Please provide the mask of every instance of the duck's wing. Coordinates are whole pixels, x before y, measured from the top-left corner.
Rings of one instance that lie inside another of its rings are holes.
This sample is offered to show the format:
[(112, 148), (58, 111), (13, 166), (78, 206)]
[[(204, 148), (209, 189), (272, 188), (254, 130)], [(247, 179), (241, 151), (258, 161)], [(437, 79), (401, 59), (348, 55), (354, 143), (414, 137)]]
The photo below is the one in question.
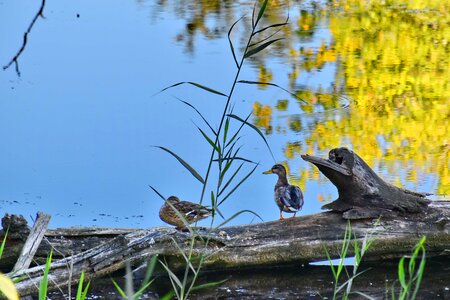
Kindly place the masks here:
[(285, 189), (283, 194), (281, 198), (282, 203), (291, 211), (295, 212), (301, 209), (302, 206), (304, 201), (302, 192), (298, 186), (288, 185)]
[(211, 215), (212, 210), (198, 204), (186, 201), (181, 201), (175, 206), (180, 212), (182, 214), (188, 219), (192, 220), (205, 218)]

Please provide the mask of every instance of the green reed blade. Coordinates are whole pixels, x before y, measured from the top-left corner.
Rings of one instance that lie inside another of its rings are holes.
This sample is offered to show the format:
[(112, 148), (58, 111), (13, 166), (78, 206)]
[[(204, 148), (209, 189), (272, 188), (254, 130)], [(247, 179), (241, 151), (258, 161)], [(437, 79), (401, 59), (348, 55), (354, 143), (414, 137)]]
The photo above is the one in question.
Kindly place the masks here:
[(9, 225), (5, 232), (5, 235), (4, 235), (2, 243), (0, 247), (0, 259), (1, 259), (4, 249), (6, 242), (7, 237), (8, 235), (9, 229)]
[(307, 104), (307, 102), (295, 94), (284, 88), (278, 85), (273, 83), (263, 82), (254, 81), (244, 80), (239, 80), (238, 83), (250, 84), (263, 85), (267, 85), (271, 86), (276, 87), (286, 92), (292, 96), (293, 97), (301, 101), (306, 104)]
[(177, 285), (173, 287), (179, 286), (178, 287), (181, 289), (183, 287), (181, 282), (177, 276), (175, 274), (168, 266), (166, 262), (161, 262), (163, 261), (159, 260), (160, 264), (164, 267), (168, 274), (171, 281)]
[(206, 119), (200, 112), (198, 109), (188, 102), (180, 99), (177, 97), (176, 97), (179, 101), (185, 104), (195, 110), (199, 116), (200, 116), (210, 129), (213, 133), (216, 137), (217, 135), (217, 133)]
[(90, 282), (89, 280), (85, 287), (82, 294), (81, 299), (76, 299), (79, 300), (85, 300), (87, 296), (88, 291), (90, 286)]
[[(235, 177), (237, 175), (244, 164), (243, 162), (235, 171), (233, 174), (228, 180), (218, 194), (219, 197), (226, 189), (231, 183)], [(219, 205), (222, 203), (220, 202), (218, 205)]]
[(228, 97), (226, 94), (220, 92), (213, 89), (197, 83), (188, 81), (182, 81), (184, 82), (179, 82), (163, 89), (157, 93), (155, 94), (158, 94), (162, 92), (172, 88), (180, 85), (187, 84), (192, 85), (207, 91), (221, 96)]
[(351, 292), (353, 293), (361, 296), (369, 300), (378, 300), (375, 298), (371, 297), (371, 296), (364, 293), (363, 292), (355, 291), (356, 292)]
[(154, 279), (141, 286), (141, 288), (135, 293), (133, 298), (136, 299), (141, 299), (142, 294), (144, 293), (147, 288), (151, 286), (151, 285), (154, 281), (156, 279)]
[(215, 150), (219, 155), (220, 157), (222, 154), (221, 150), (218, 145), (214, 144), (214, 141), (206, 135), (206, 134), (200, 127), (196, 126), (197, 128), (206, 140)]
[(250, 213), (254, 215), (259, 218), (262, 222), (264, 222), (262, 218), (255, 212), (250, 210), (241, 210), (234, 214), (229, 218), (227, 219), (215, 228), (219, 228), (223, 226), (238, 216), (243, 213)]
[(269, 46), (273, 43), (285, 39), (283, 38), (276, 38), (278, 39), (271, 40), (260, 45), (250, 50), (245, 53), (244, 58), (248, 58), (258, 53), (263, 50)]
[(273, 28), (282, 27), (288, 24), (289, 18), (289, 11), (288, 9), (288, 14), (286, 20), (282, 23), (278, 23), (270, 25), (254, 32), (253, 35), (254, 36), (262, 32), (271, 28)]
[(249, 178), (249, 177), (256, 169), (259, 165), (258, 163), (257, 165), (239, 182), (221, 201), (220, 201), (218, 205), (221, 205), (227, 198), (231, 196), (238, 187)]
[(48, 257), (47, 258), (43, 276), (42, 280), (40, 281), (39, 288), (39, 300), (46, 300), (47, 296), (48, 282), (48, 276), (51, 265), (53, 249), (51, 249)]
[(234, 27), (243, 17), (242, 17), (233, 23), (228, 32), (228, 39), (234, 60), (238, 69), (239, 69), (239, 65), (238, 61), (236, 57), (235, 51), (231, 40), (231, 33)]
[(217, 286), (222, 284), (229, 280), (230, 279), (225, 279), (223, 280), (212, 282), (207, 283), (195, 286), (190, 290), (193, 291), (194, 291), (208, 288)]
[(115, 286), (117, 292), (125, 299), (127, 299), (127, 295), (125, 293), (116, 281), (112, 278), (111, 277), (111, 281), (112, 281), (114, 286)]
[[(220, 160), (225, 161), (231, 161), (236, 160), (243, 161), (254, 164), (258, 164), (257, 163), (251, 160), (241, 157), (231, 157), (233, 158), (229, 157), (231, 158), (224, 158)], [(216, 161), (218, 161), (218, 159), (213, 160)]]
[(262, 39), (255, 42), (253, 42), (247, 47), (250, 48), (255, 47), (255, 46), (263, 43), (269, 40), (280, 32), (281, 32), (282, 28), (279, 28), (279, 29), (275, 31), (266, 37), (262, 38)]
[(145, 276), (143, 282), (143, 284), (147, 284), (152, 276), (154, 272), (156, 265), (156, 264), (158, 260), (158, 254), (154, 254), (156, 255), (153, 255), (148, 264)]
[(85, 273), (86, 272), (82, 271), (80, 277), (78, 284), (77, 292), (76, 296), (76, 300), (81, 300), (83, 288), (83, 284)]
[(153, 187), (150, 185), (148, 186), (158, 195), (165, 201), (167, 199)]
[(263, 16), (267, 6), (268, 2), (268, 0), (265, 0), (261, 7), (259, 11), (258, 16), (255, 22), (253, 27), (256, 28), (256, 25), (257, 27), (259, 21), (262, 17)]
[(228, 117), (225, 122), (223, 137), (223, 145), (225, 145), (226, 144), (227, 136), (229, 128), (229, 124), (230, 122)]
[(275, 159), (272, 151), (263, 133), (254, 125), (236, 115), (230, 114), (226, 116), (228, 116), (241, 122), (248, 126), (257, 132), (261, 137), (264, 141), (274, 161), (275, 161)]
[(170, 150), (164, 147), (160, 146), (153, 146), (159, 148), (167, 152), (176, 158), (192, 175), (203, 184), (206, 182), (204, 180), (198, 172), (185, 161), (180, 157), (176, 154)]

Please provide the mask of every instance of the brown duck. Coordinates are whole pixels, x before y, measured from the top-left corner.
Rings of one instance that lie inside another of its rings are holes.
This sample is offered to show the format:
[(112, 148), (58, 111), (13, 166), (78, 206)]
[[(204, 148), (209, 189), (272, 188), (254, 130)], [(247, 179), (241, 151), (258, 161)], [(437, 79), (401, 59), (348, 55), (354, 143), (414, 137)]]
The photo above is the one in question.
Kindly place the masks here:
[(209, 217), (212, 213), (212, 210), (208, 208), (198, 204), (186, 201), (181, 201), (178, 197), (174, 196), (170, 196), (160, 210), (159, 215), (162, 220), (167, 223), (176, 226), (177, 229), (183, 229), (186, 227), (184, 222), (178, 216), (171, 206), (171, 205), (184, 217), (186, 222), (190, 224), (202, 219)]

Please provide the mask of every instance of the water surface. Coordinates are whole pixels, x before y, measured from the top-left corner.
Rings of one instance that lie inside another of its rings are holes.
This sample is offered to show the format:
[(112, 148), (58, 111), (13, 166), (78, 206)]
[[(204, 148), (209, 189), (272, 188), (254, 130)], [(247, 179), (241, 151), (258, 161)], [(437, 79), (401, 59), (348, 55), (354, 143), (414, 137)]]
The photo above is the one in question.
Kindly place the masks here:
[[(206, 1), (187, 4), (183, 1), (99, 1), (47, 1), (44, 11), (45, 19), (39, 18), (29, 36), (26, 48), (19, 59), (21, 77), (17, 76), (13, 67), (0, 73), (0, 212), (19, 213), (29, 217), (42, 210), (52, 214), (51, 227), (82, 225), (133, 227), (150, 227), (164, 224), (157, 217), (162, 200), (149, 189), (149, 183), (166, 196), (173, 195), (196, 202), (202, 193), (200, 183), (168, 154), (151, 146), (160, 145), (172, 149), (204, 175), (211, 149), (198, 132), (196, 125), (204, 127), (201, 118), (176, 98), (191, 102), (217, 127), (224, 105), (224, 99), (190, 86), (180, 86), (155, 95), (162, 88), (181, 81), (197, 82), (228, 93), (236, 70), (227, 39), (227, 32), (232, 23), (243, 15), (249, 16), (253, 5), (250, 1)], [(240, 79), (275, 83), (289, 90), (295, 97), (277, 88), (252, 85), (238, 85), (233, 99), (234, 113), (244, 116), (253, 111), (250, 121), (263, 131), (277, 161), (288, 166), (291, 181), (303, 188), (306, 200), (302, 214), (319, 213), (321, 205), (338, 197), (335, 187), (311, 165), (301, 160), (300, 155), (305, 153), (324, 156), (334, 147), (350, 147), (387, 181), (409, 189), (445, 195), (450, 193), (450, 105), (450, 5), (446, 2), (429, 0), (414, 4), (401, 0), (381, 6), (375, 1), (342, 0), (328, 6), (322, 3), (274, 1), (268, 9), (267, 22), (282, 22), (289, 11), (289, 23), (277, 36), (286, 38), (273, 47), (246, 61)], [(241, 155), (260, 163), (253, 176), (238, 189), (221, 207), (227, 217), (242, 209), (252, 209), (265, 220), (278, 219), (278, 211), (272, 199), (275, 177), (261, 175), (275, 163), (262, 140), (252, 129), (243, 131)], [(24, 32), (39, 7), (38, 3), (1, 0), (0, 5), (1, 65), (7, 64), (21, 46)], [(247, 19), (240, 23), (232, 37), (239, 55), (249, 26)], [(241, 224), (258, 221), (252, 215), (241, 215), (231, 223)]]

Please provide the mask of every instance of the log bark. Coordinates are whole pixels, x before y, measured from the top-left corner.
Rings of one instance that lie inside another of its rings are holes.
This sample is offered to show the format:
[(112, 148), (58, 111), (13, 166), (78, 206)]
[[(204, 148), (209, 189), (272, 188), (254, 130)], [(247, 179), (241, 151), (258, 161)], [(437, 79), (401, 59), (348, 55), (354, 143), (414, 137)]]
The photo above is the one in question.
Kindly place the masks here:
[(42, 212), (38, 212), (37, 215), (36, 220), (24, 245), (22, 249), (19, 257), (12, 271), (13, 272), (20, 271), (18, 270), (28, 269), (37, 250), (43, 238), (48, 226), (51, 216)]
[[(198, 236), (204, 240), (197, 238), (194, 248), (194, 255), (208, 256), (203, 265), (205, 270), (227, 270), (276, 265), (288, 265), (322, 260), (326, 259), (325, 247), (334, 259), (338, 256), (347, 223), (338, 212), (326, 212), (287, 220), (240, 226), (235, 226), (211, 230), (204, 228), (197, 228)], [(73, 284), (78, 279), (81, 272), (85, 271), (88, 278), (100, 277), (123, 268), (127, 259), (135, 266), (147, 261), (155, 254), (163, 256), (174, 271), (184, 269), (185, 263), (178, 247), (187, 252), (192, 237), (190, 233), (182, 232), (166, 227), (160, 227), (147, 230), (135, 230), (104, 240), (102, 244), (83, 252), (52, 262), (49, 287), (68, 285), (69, 281), (69, 266), (72, 266)], [(365, 258), (375, 260), (396, 258), (409, 253), (422, 235), (427, 235), (427, 256), (450, 255), (450, 203), (434, 203), (419, 213), (406, 216), (394, 215), (384, 216), (379, 220), (355, 220), (351, 222), (353, 232), (360, 243), (367, 234), (376, 238)], [(42, 278), (43, 266), (39, 266), (21, 271), (14, 276), (28, 275), (26, 279), (16, 285), (23, 296), (36, 293), (36, 285)], [(76, 250), (69, 246), (74, 238), (81, 237), (72, 232), (72, 236), (46, 236), (49, 242), (63, 238), (65, 243), (58, 243), (55, 251), (67, 252)], [(61, 228), (59, 234), (65, 233)]]
[(342, 212), (344, 218), (349, 219), (375, 218), (384, 215), (388, 215), (397, 212), (409, 214), (422, 212), (431, 201), (426, 199), (427, 193), (419, 193), (396, 187), (384, 181), (354, 152), (346, 148), (334, 148), (329, 153), (329, 158), (325, 159), (308, 155), (302, 155), (303, 159), (314, 164), (337, 188), (339, 195), (338, 199), (330, 203), (323, 206), (322, 208)]

